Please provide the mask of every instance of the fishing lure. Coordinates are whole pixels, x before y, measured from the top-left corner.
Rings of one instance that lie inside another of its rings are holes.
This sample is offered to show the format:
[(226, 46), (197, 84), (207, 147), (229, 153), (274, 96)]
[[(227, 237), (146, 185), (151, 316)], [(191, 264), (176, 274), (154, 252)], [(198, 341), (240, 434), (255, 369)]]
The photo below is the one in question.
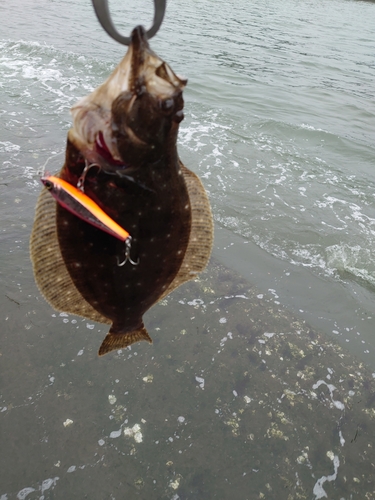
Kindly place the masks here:
[(132, 239), (129, 233), (104, 212), (97, 204), (80, 189), (75, 187), (66, 181), (56, 176), (47, 175), (41, 178), (41, 181), (58, 203), (73, 214), (92, 225), (125, 242), (125, 259), (122, 263), (118, 262), (118, 266), (122, 266), (129, 260), (131, 264), (136, 265), (139, 263), (132, 260), (130, 256), (131, 243)]

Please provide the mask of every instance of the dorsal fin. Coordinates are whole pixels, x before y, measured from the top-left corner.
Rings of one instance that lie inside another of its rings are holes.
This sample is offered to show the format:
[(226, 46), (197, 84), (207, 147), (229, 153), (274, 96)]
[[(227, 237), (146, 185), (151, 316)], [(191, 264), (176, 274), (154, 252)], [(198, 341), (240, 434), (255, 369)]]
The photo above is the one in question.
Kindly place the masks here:
[(33, 266), (35, 279), (39, 289), (49, 304), (54, 308), (59, 311), (75, 314), (98, 322), (110, 324), (110, 320), (100, 314), (84, 299), (75, 286), (67, 270), (61, 254), (58, 240), (56, 224), (56, 202), (45, 188), (43, 189), (38, 199), (36, 209), (35, 218), (30, 241), (30, 253)]
[(164, 292), (159, 299), (160, 300), (172, 292), (175, 288), (188, 281), (195, 278), (197, 274), (204, 270), (208, 262), (211, 253), (213, 241), (213, 222), (209, 199), (202, 183), (198, 176), (183, 165), (180, 160), (180, 165), (189, 194), (191, 209), (191, 230), (188, 244), (182, 264), (175, 278)]

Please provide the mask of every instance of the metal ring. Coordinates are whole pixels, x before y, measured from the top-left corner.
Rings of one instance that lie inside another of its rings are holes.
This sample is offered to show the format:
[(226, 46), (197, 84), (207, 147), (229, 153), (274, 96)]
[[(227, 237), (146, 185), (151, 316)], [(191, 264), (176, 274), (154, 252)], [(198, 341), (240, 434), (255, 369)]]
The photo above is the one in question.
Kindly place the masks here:
[[(120, 34), (115, 27), (111, 19), (108, 4), (108, 0), (92, 0), (92, 2), (95, 12), (100, 23), (103, 28), (113, 39), (122, 44), (129, 46), (131, 41), (130, 37), (126, 37)], [(157, 33), (162, 23), (164, 16), (166, 5), (166, 0), (154, 0), (154, 20), (153, 25), (147, 32), (147, 38), (150, 39)]]

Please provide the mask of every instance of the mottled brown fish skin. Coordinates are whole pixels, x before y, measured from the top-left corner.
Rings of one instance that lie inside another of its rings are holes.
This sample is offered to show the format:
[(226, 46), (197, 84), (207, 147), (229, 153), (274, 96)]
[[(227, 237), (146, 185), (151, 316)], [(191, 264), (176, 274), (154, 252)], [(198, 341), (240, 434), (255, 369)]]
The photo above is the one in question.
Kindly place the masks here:
[[(148, 176), (142, 171), (142, 183), (147, 182), (147, 187), (152, 186), (152, 191), (137, 187), (131, 182), (100, 172), (94, 178), (88, 177), (85, 184), (85, 192), (90, 197), (120, 225), (132, 234), (131, 258), (135, 261), (139, 260), (139, 265), (133, 265), (129, 262), (120, 268), (117, 264), (124, 259), (124, 244), (120, 241), (76, 217), (58, 204), (56, 217), (59, 242), (63, 258), (75, 285), (85, 299), (99, 312), (113, 321), (112, 332), (132, 331), (142, 325), (141, 316), (158, 298), (176, 275), (183, 259), (190, 234), (190, 204), (185, 184), (179, 172), (178, 162), (170, 164), (166, 155), (165, 160), (159, 164), (160, 171), (149, 168)], [(73, 185), (79, 178), (72, 174), (68, 161), (59, 175)], [(75, 147), (69, 144), (68, 152)], [(135, 171), (132, 176), (137, 178)]]
[[(177, 89), (175, 95), (163, 101), (156, 98), (147, 92), (141, 78), (137, 76), (136, 65), (142, 57), (143, 45), (147, 42), (143, 32), (133, 32), (134, 48), (132, 89), (119, 95), (112, 105), (113, 131), (124, 166), (120, 167), (103, 158), (98, 150), (96, 161), (102, 169), (92, 168), (86, 176), (85, 191), (100, 207), (132, 236), (131, 257), (139, 265), (132, 265), (129, 261), (121, 268), (117, 263), (124, 260), (124, 243), (76, 217), (60, 206), (57, 206), (56, 219), (58, 238), (63, 259), (74, 284), (85, 300), (98, 312), (113, 322), (109, 333), (113, 336), (133, 335), (133, 341), (144, 339), (151, 340), (144, 329), (142, 316), (160, 297), (179, 271), (189, 239), (191, 226), (191, 210), (189, 197), (181, 171), (176, 144), (179, 123), (183, 117), (182, 112), (183, 104), (182, 91)], [(76, 186), (85, 165), (85, 155), (68, 139), (65, 164), (59, 176)], [(114, 349), (125, 343), (112, 338)], [(133, 332), (140, 332), (138, 338)]]
[(55, 202), (47, 190), (43, 190), (38, 199), (30, 242), (30, 253), (37, 285), (46, 299), (55, 309), (112, 325), (99, 350), (99, 356), (143, 340), (153, 342), (143, 324), (142, 316), (147, 309), (185, 282), (193, 278), (206, 267), (211, 252), (213, 240), (213, 223), (209, 200), (200, 179), (182, 164), (177, 155), (176, 145), (178, 126), (183, 117), (182, 91), (187, 81), (179, 77), (149, 48), (144, 29), (139, 27), (133, 31), (132, 42), (126, 55), (105, 82), (87, 96), (81, 99), (72, 107), (73, 127), (69, 130), (65, 164), (59, 176), (76, 186), (83, 173), (85, 192), (115, 221), (129, 231), (132, 237), (131, 257), (137, 266), (128, 261), (123, 267), (118, 265), (125, 257), (124, 243), (70, 213)]

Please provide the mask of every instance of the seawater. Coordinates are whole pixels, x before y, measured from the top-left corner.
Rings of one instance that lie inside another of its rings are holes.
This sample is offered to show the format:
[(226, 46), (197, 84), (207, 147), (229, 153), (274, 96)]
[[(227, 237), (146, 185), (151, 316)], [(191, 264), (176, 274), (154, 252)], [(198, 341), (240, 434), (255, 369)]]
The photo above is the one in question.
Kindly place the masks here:
[[(336, 336), (365, 361), (374, 367), (375, 215), (374, 137), (375, 125), (373, 3), (335, 0), (312, 2), (250, 2), (240, 1), (232, 2), (170, 2), (162, 28), (151, 45), (179, 73), (190, 78), (185, 94), (185, 119), (181, 126), (179, 145), (182, 160), (201, 176), (210, 195), (217, 229), (214, 254), (266, 290), (275, 290), (283, 303), (326, 331)], [(123, 55), (125, 49), (112, 41), (100, 28), (89, 2), (57, 1), (52, 3), (41, 0), (32, 3), (17, 1), (0, 6), (2, 17), (0, 66), (2, 85), (0, 111), (2, 118), (0, 148), (3, 155), (3, 179), (24, 178), (29, 193), (39, 188), (36, 172), (47, 157), (63, 150), (66, 132), (71, 124), (69, 107), (104, 80)], [(112, 1), (111, 10), (118, 29), (126, 34), (136, 23), (151, 24), (153, 2), (139, 2), (135, 5)], [(270, 265), (273, 269), (273, 277), (266, 272)]]
[[(54, 494), (123, 498), (124, 460), (131, 493), (149, 498), (208, 498), (221, 490), (243, 499), (280, 490), (322, 499), (331, 487), (330, 499), (362, 487), (356, 498), (364, 498), (366, 480), (344, 459), (350, 442), (357, 444), (359, 470), (370, 464), (373, 400), (362, 396), (372, 386), (359, 365), (351, 364), (356, 355), (375, 374), (375, 175), (375, 70), (374, 3), (348, 0), (219, 2), (213, 0), (169, 1), (163, 26), (150, 45), (177, 73), (189, 78), (185, 94), (185, 118), (180, 127), (179, 152), (185, 164), (200, 175), (210, 196), (215, 220), (214, 257), (243, 277), (249, 286), (221, 271), (165, 301), (148, 321), (156, 333), (161, 329), (173, 340), (163, 343), (155, 336), (154, 352), (138, 348), (99, 361), (91, 345), (94, 332), (105, 335), (105, 328), (51, 310), (35, 289), (28, 254), (28, 238), (40, 185), (39, 172), (43, 165), (53, 173), (61, 167), (67, 132), (71, 125), (70, 106), (105, 80), (126, 50), (108, 38), (98, 24), (89, 1), (14, 1), (0, 4), (0, 98), (1, 286), (5, 331), (2, 344), (0, 402), (3, 424), (2, 449), (8, 458), (6, 472), (0, 481), (0, 498), (53, 498)], [(126, 35), (134, 25), (152, 23), (152, 2), (112, 0), (111, 10), (118, 29)], [(304, 325), (303, 319), (338, 340), (346, 348), (339, 355), (345, 370), (337, 363), (336, 353)], [(280, 473), (270, 485), (269, 472), (280, 455), (292, 458), (278, 463)], [(129, 430), (138, 429), (145, 439), (136, 445)], [(249, 313), (255, 330), (247, 337), (247, 322)], [(111, 488), (102, 483), (108, 473), (113, 480)], [(293, 486), (275, 482), (284, 475)], [(264, 301), (265, 309), (257, 310), (258, 301)], [(280, 311), (283, 305), (296, 316)], [(344, 484), (343, 475), (355, 482)], [(249, 370), (238, 373), (247, 362)], [(155, 455), (164, 461), (155, 465)]]

